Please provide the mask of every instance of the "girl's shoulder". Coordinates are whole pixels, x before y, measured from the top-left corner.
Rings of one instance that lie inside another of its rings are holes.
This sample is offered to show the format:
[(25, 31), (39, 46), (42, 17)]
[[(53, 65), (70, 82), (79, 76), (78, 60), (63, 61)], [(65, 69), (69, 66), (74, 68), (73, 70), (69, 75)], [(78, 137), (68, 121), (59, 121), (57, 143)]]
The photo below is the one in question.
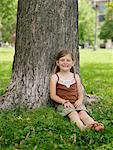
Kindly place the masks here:
[(79, 74), (75, 73), (74, 75), (76, 80), (80, 80), (80, 78)]
[(75, 73), (75, 77), (80, 77), (78, 73)]
[(50, 78), (51, 80), (57, 82), (58, 81), (58, 77), (57, 74), (52, 74)]

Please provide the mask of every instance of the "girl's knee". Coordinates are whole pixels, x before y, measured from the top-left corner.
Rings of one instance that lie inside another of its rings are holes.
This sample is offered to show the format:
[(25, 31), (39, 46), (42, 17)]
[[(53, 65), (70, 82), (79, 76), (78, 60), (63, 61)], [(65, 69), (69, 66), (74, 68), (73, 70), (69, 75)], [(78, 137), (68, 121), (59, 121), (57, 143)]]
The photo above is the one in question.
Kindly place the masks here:
[(81, 111), (77, 114), (79, 114), (80, 118), (85, 118), (89, 116), (87, 112), (85, 111)]
[(73, 111), (69, 113), (68, 116), (78, 115), (77, 111)]
[(82, 110), (77, 114), (81, 115), (85, 115), (88, 114), (84, 111)]

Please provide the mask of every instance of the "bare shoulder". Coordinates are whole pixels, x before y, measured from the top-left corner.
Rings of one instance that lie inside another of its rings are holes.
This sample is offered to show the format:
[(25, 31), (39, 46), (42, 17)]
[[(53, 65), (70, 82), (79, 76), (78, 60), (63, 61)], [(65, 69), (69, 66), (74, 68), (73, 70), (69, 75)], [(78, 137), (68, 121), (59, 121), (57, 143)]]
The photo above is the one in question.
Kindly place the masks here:
[(79, 81), (81, 80), (79, 74), (76, 73), (75, 76), (76, 80)]
[(56, 74), (52, 74), (50, 78), (51, 81), (56, 82), (58, 81), (58, 78)]

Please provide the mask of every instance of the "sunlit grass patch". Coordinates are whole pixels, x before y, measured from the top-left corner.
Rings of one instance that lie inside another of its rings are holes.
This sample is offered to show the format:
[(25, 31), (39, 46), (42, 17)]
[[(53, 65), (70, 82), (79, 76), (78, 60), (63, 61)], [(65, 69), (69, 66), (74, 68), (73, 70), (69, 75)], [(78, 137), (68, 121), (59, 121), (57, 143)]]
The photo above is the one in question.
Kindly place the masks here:
[(9, 49), (5, 48), (0, 48), (0, 95), (2, 95), (5, 91), (7, 87), (11, 80), (12, 68), (13, 58), (14, 54), (14, 50), (10, 48)]
[(93, 64), (97, 63), (103, 65), (101, 64), (113, 63), (113, 50), (109, 49), (97, 49), (96, 51), (89, 49), (82, 49), (84, 50), (80, 50), (80, 56), (81, 66), (85, 64), (86, 62), (86, 64), (93, 63)]

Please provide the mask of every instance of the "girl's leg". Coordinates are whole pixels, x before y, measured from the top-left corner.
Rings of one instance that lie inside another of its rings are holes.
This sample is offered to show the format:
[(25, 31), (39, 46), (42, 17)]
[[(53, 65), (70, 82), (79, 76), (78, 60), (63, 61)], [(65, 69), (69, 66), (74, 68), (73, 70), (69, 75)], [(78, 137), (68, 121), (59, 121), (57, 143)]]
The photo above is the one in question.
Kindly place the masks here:
[(80, 111), (79, 114), (80, 119), (82, 120), (85, 125), (89, 128), (95, 129), (97, 131), (103, 131), (104, 129), (104, 125), (101, 123), (97, 123), (99, 122), (94, 121), (94, 119), (90, 117), (87, 113), (88, 112), (82, 111)]
[(73, 122), (76, 123), (77, 126), (81, 131), (85, 129), (85, 127), (82, 121), (81, 121), (79, 116), (77, 112), (75, 111), (74, 111), (69, 114), (68, 115), (69, 119)]
[(81, 111), (78, 113), (80, 118), (86, 126), (90, 125), (95, 123), (94, 119), (89, 116), (86, 111)]

